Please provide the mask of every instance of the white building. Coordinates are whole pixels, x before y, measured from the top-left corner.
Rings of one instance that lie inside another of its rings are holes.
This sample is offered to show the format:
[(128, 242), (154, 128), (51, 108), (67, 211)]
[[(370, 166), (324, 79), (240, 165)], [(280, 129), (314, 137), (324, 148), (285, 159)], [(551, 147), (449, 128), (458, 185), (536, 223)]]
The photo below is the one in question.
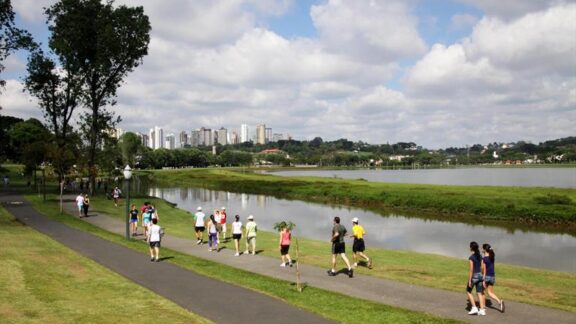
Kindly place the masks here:
[(240, 137), (240, 141), (241, 143), (248, 142), (249, 140), (249, 132), (248, 125), (246, 124), (242, 124), (241, 126)]
[(164, 148), (171, 149), (171, 150), (175, 149), (175, 135), (171, 133), (169, 135), (168, 133), (165, 139), (165, 143)]
[(163, 129), (157, 126), (154, 126), (156, 127), (150, 129), (149, 134), (149, 147), (153, 149), (157, 149), (165, 147), (164, 146), (164, 140)]
[(226, 128), (222, 127), (217, 131), (215, 131), (216, 136), (215, 136), (217, 140), (214, 142), (223, 145), (227, 145), (228, 143), (228, 132)]

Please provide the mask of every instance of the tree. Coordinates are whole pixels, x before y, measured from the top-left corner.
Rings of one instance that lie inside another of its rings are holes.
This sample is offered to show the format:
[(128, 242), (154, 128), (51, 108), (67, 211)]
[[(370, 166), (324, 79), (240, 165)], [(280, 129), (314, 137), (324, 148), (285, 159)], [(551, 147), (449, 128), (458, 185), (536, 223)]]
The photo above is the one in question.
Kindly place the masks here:
[[(15, 27), (14, 19), (15, 17), (10, 0), (0, 0), (0, 76), (5, 67), (2, 63), (8, 56), (12, 52), (24, 48), (32, 48), (36, 46), (33, 41), (29, 33), (21, 29)], [(0, 77), (0, 95), (3, 86), (5, 85), (5, 81)]]
[[(48, 147), (51, 140), (51, 134), (38, 119), (28, 119), (28, 120), (14, 124), (8, 132), (11, 144), (15, 148), (17, 160), (25, 165), (27, 171), (35, 171), (40, 164), (46, 161)], [(34, 178), (34, 182), (36, 183), (36, 178)]]
[(140, 153), (142, 144), (140, 138), (135, 133), (131, 132), (126, 132), (120, 137), (119, 144), (122, 155), (123, 160), (125, 164), (131, 165), (133, 167), (135, 166), (136, 156)]
[(81, 77), (82, 99), (87, 111), (82, 118), (83, 128), (87, 133), (89, 142), (88, 151), (88, 164), (90, 171), (91, 190), (95, 188), (97, 152), (103, 138), (103, 131), (113, 126), (115, 119), (114, 114), (107, 111), (106, 106), (114, 106), (117, 90), (126, 76), (142, 63), (142, 59), (147, 53), (150, 38), (149, 33), (151, 28), (148, 17), (145, 15), (142, 7), (113, 6), (113, 0), (103, 3), (99, 0), (61, 0), (46, 10), (50, 32), (49, 45), (58, 58), (64, 71), (77, 71)]

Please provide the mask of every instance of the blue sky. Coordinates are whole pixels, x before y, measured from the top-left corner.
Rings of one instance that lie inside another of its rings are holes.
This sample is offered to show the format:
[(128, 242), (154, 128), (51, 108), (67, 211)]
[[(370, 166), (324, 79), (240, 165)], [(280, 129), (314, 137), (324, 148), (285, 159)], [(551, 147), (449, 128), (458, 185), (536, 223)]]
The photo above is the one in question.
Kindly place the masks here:
[[(226, 0), (196, 1), (116, 0), (116, 4), (142, 5), (152, 24), (150, 49), (141, 66), (129, 76), (118, 92), (118, 105), (110, 109), (123, 117), (122, 128), (145, 133), (154, 126), (162, 126), (167, 134), (204, 127), (238, 130), (243, 123), (253, 126), (263, 123), (277, 132), (302, 140), (320, 136), (327, 140), (345, 138), (373, 143), (415, 142), (430, 148), (523, 140), (535, 142), (574, 135), (572, 128), (576, 121), (575, 75), (568, 73), (576, 64), (576, 6), (576, 0), (534, 0), (512, 1), (490, 0)], [(3, 78), (9, 82), (1, 98), (4, 115), (43, 118), (33, 98), (22, 92), (21, 77), (25, 74), (26, 53), (18, 53), (7, 60)], [(52, 5), (54, 0), (13, 0), (18, 24), (28, 29), (46, 46), (47, 34), (41, 7)]]

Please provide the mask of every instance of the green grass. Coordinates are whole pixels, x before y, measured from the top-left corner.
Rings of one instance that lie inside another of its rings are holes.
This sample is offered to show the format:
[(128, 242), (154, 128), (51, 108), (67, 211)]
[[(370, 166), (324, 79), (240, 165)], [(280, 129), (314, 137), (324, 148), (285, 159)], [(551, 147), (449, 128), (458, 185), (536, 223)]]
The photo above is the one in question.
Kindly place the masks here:
[[(312, 287), (307, 287), (303, 293), (298, 293), (292, 283), (256, 274), (163, 248), (161, 252), (163, 256), (172, 256), (169, 262), (210, 277), (261, 292), (312, 312), (339, 322), (348, 323), (380, 323), (384, 322), (397, 323), (456, 323), (457, 321), (439, 318), (426, 314), (402, 309), (359, 299)], [(55, 196), (50, 196), (49, 203), (43, 204), (42, 199), (34, 195), (27, 196), (38, 211), (53, 219), (73, 227), (89, 232), (116, 243), (124, 245), (143, 253), (147, 253), (147, 246), (141, 241), (132, 240), (127, 241), (120, 236), (113, 234), (66, 214), (60, 216)], [(155, 201), (159, 210), (162, 224), (168, 228), (170, 235), (178, 234), (178, 227), (167, 223), (177, 217), (172, 214), (173, 209), (167, 203)], [(118, 217), (123, 217), (123, 212), (118, 212), (123, 206), (116, 208), (112, 205)], [(92, 204), (99, 208), (98, 205), (103, 202), (97, 198), (92, 200)], [(111, 205), (111, 201), (105, 201), (107, 208)], [(183, 217), (190, 217), (185, 212), (181, 211)]]
[(118, 322), (138, 322), (149, 323), (158, 321), (172, 323), (207, 323), (208, 321), (187, 311), (170, 301), (157, 295), (86, 258), (57, 242), (16, 221), (6, 210), (0, 207), (0, 236), (5, 243), (0, 250), (0, 259), (2, 263), (0, 274), (0, 323), (70, 323), (93, 322), (105, 323)]
[[(282, 177), (244, 172), (240, 169), (187, 169), (177, 170), (143, 171), (138, 173), (161, 185), (180, 186), (194, 186), (234, 192), (261, 194), (316, 202), (341, 204), (370, 209), (379, 212), (386, 212), (393, 208), (401, 211), (409, 216), (417, 211), (419, 215), (436, 219), (507, 225), (512, 224), (576, 233), (576, 189), (505, 187), (395, 184), (315, 177)], [(547, 199), (551, 196), (560, 199)]]
[[(376, 265), (372, 271), (359, 266), (357, 273), (414, 284), (458, 292), (463, 292), (467, 273), (467, 261), (460, 259), (413, 252), (370, 248), (367, 252), (375, 261)], [(512, 300), (576, 312), (576, 274), (542, 270), (497, 263), (498, 283), (495, 289), (497, 295), (507, 300)], [(130, 201), (140, 207), (145, 200), (152, 202), (158, 210), (162, 225), (170, 235), (193, 239), (192, 215), (188, 212), (175, 207), (162, 199), (154, 198), (137, 198)], [(299, 239), (301, 262), (322, 267), (329, 267), (329, 257), (330, 243), (306, 239)], [(279, 258), (277, 245), (278, 237), (276, 233), (258, 231), (258, 250), (263, 249), (262, 255)], [(92, 199), (91, 208), (122, 220), (125, 208), (122, 201), (120, 207), (115, 208), (111, 200), (96, 197)], [(233, 247), (233, 243), (227, 243), (229, 248)], [(296, 255), (292, 247), (292, 256)]]

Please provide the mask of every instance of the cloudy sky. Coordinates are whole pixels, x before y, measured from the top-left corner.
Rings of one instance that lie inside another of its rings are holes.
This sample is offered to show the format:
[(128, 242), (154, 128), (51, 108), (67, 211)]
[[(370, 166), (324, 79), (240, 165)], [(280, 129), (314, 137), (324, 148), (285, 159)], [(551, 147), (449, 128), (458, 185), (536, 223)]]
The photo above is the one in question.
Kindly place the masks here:
[[(117, 0), (115, 4), (142, 5), (150, 18), (153, 29), (149, 52), (141, 66), (129, 76), (118, 94), (118, 105), (113, 109), (124, 118), (120, 128), (144, 132), (156, 125), (175, 133), (201, 127), (238, 129), (243, 122), (253, 127), (263, 122), (276, 133), (290, 134), (297, 139), (311, 139), (317, 135), (326, 140), (345, 138), (373, 143), (412, 141), (429, 148), (525, 140), (535, 142), (576, 135), (576, 0), (298, 0)], [(19, 52), (7, 60), (4, 76), (8, 85), (0, 98), (4, 115), (42, 118), (33, 100), (22, 93), (21, 81), (27, 57)], [(47, 0), (12, 0), (19, 25), (26, 28), (46, 45), (47, 34), (42, 8), (54, 2)]]

